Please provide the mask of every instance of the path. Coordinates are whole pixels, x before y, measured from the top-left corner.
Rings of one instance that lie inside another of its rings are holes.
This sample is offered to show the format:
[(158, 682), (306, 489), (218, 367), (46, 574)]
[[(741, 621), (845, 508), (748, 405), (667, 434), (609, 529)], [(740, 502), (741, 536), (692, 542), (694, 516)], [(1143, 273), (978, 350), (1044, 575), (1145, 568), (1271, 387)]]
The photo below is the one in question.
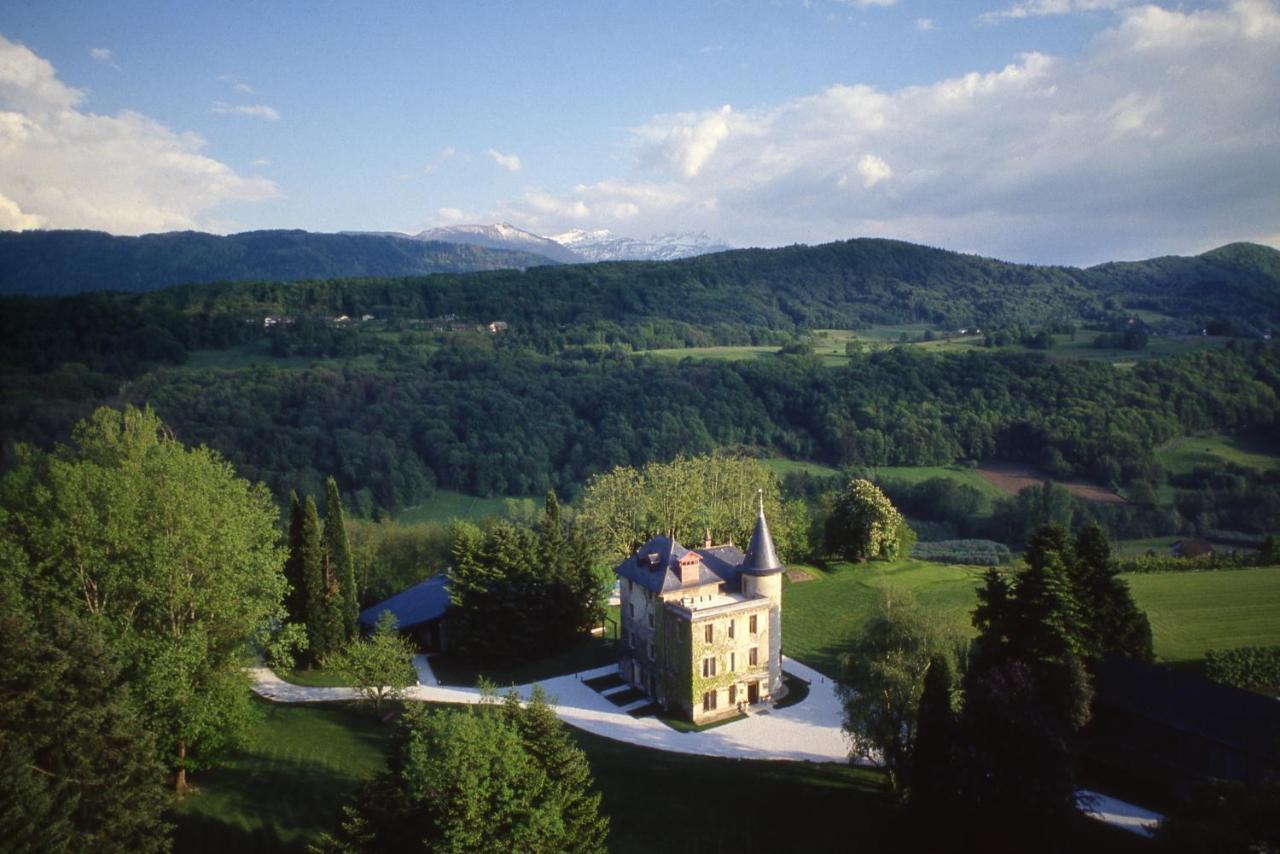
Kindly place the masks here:
[[(557, 715), (572, 726), (610, 739), (671, 752), (718, 757), (843, 763), (848, 761), (849, 745), (842, 731), (843, 709), (830, 678), (784, 655), (783, 670), (810, 682), (810, 693), (801, 703), (782, 709), (760, 708), (744, 719), (701, 732), (678, 732), (654, 717), (634, 718), (626, 712), (644, 700), (620, 708), (582, 681), (617, 672), (616, 664), (539, 682), (555, 704)], [(1129, 832), (1150, 836), (1163, 817), (1156, 813), (1095, 792), (1079, 790), (1079, 808), (1089, 816)], [(309, 687), (283, 682), (270, 668), (252, 668), (256, 694), (277, 702), (327, 702), (359, 699), (354, 688)], [(426, 656), (416, 656), (413, 662), (421, 683), (404, 691), (405, 699), (442, 703), (477, 703), (482, 698), (478, 688), (439, 686)], [(516, 686), (523, 697), (528, 698), (532, 685)]]
[[(723, 757), (828, 762), (847, 762), (848, 746), (841, 729), (843, 711), (830, 679), (802, 664), (784, 657), (784, 670), (812, 683), (805, 701), (781, 710), (762, 708), (740, 721), (701, 732), (678, 732), (654, 717), (634, 718), (581, 680), (616, 672), (615, 664), (542, 682), (541, 687), (554, 699), (558, 716), (570, 725), (611, 739), (674, 752)], [(283, 682), (269, 668), (254, 668), (255, 692), (277, 702), (328, 702), (359, 698), (353, 688), (309, 687)], [(406, 689), (404, 698), (438, 703), (476, 703), (481, 696), (477, 688), (437, 686), (428, 662), (420, 656), (414, 663), (423, 684)], [(532, 686), (517, 686), (526, 699)]]

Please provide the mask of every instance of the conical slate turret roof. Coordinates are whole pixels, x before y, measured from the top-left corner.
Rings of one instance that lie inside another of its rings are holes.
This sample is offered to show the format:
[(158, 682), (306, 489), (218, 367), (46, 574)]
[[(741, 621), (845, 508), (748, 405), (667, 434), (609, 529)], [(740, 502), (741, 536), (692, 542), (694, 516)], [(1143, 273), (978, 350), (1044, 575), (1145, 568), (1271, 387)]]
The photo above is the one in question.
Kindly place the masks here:
[(784, 568), (777, 556), (768, 528), (764, 513), (763, 502), (763, 491), (759, 490), (759, 508), (756, 526), (745, 554), (745, 558), (741, 566), (741, 571), (754, 575), (781, 572)]

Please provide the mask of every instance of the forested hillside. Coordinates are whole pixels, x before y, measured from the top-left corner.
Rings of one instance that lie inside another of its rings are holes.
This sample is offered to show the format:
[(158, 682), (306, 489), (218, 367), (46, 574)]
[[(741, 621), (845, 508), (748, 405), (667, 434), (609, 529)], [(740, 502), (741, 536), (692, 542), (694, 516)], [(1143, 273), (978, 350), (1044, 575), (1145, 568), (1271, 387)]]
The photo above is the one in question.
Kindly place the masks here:
[(418, 241), (389, 235), (311, 233), (298, 230), (272, 230), (221, 236), (197, 232), (174, 232), (128, 237), (93, 231), (50, 231), (0, 232), (0, 294), (63, 295), (102, 290), (129, 292), (151, 291), (179, 284), (219, 281), (266, 280), (289, 281), (349, 276), (394, 276), (515, 268), (554, 263), (543, 256), (460, 244)]
[[(1240, 244), (1194, 259), (1161, 259), (1103, 271), (1019, 266), (889, 241), (861, 240), (815, 247), (741, 251), (667, 263), (613, 263), (425, 277), (229, 283), (179, 287), (151, 293), (0, 299), (0, 440), (50, 443), (99, 404), (150, 403), (185, 442), (210, 444), (281, 497), (294, 488), (315, 492), (329, 473), (363, 512), (413, 505), (440, 487), (478, 495), (531, 495), (553, 488), (570, 497), (594, 472), (734, 447), (856, 469), (1009, 459), (1114, 485), (1163, 483), (1152, 450), (1170, 438), (1201, 429), (1267, 428), (1280, 417), (1280, 354), (1255, 336), (1118, 370), (1110, 364), (987, 347), (963, 353), (902, 348), (823, 359), (804, 355), (814, 328), (860, 328), (875, 321), (913, 321), (944, 334), (960, 325), (1107, 329), (1216, 321), (1243, 333), (1269, 324), (1276, 293), (1274, 251)], [(789, 344), (781, 354), (744, 362), (682, 361), (638, 357), (644, 349), (729, 343)], [(1127, 314), (1127, 299), (1167, 310), (1212, 277), (1224, 282), (1233, 269), (1245, 285), (1210, 288), (1181, 315), (1140, 321)]]

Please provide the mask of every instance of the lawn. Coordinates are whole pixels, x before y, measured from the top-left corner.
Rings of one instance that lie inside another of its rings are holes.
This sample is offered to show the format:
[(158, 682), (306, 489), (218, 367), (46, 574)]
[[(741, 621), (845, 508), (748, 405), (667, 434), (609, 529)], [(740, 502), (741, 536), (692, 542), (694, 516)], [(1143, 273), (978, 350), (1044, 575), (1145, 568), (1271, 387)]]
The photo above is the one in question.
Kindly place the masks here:
[(969, 615), (975, 604), (975, 591), (984, 570), (979, 568), (944, 565), (915, 560), (889, 562), (874, 562), (866, 564), (833, 563), (825, 570), (807, 566), (799, 567), (813, 576), (814, 580), (786, 586), (782, 616), (784, 653), (830, 676), (838, 674), (838, 658), (878, 608), (884, 590), (909, 590), (918, 603), (965, 633), (971, 633)]
[(366, 710), (354, 704), (327, 704), (323, 706), (280, 705), (254, 700), (262, 718), (253, 728), (247, 745), (221, 769), (192, 775), (197, 791), (182, 801), (171, 818), (177, 826), (174, 849), (180, 851), (241, 852), (302, 851), (313, 836), (334, 826), (340, 805), (362, 784), (383, 768), (390, 730)]
[(1145, 610), (1152, 625), (1157, 655), (1168, 662), (1200, 661), (1207, 649), (1223, 649), (1243, 646), (1280, 644), (1280, 568), (1268, 567), (1226, 571), (1124, 575), (1139, 606)]
[[(791, 850), (847, 850), (853, 833), (860, 851), (902, 851), (910, 848), (902, 809), (886, 796), (880, 771), (837, 764), (723, 759), (657, 751), (569, 729), (586, 754), (611, 824), (609, 847), (612, 852), (701, 852)], [(272, 705), (260, 702), (264, 712), (248, 746), (223, 769), (196, 776), (200, 790), (183, 801), (172, 817), (177, 826), (174, 850), (194, 852), (302, 851), (312, 838), (335, 825), (340, 807), (360, 785), (383, 768), (391, 730), (364, 711), (348, 704)], [(1098, 852), (1140, 850), (1133, 837), (1093, 825), (1082, 828), (1082, 846)]]
[[(833, 677), (838, 671), (838, 655), (847, 648), (878, 606), (882, 589), (910, 590), (917, 601), (965, 634), (971, 634), (970, 617), (983, 570), (911, 560), (891, 563), (833, 564), (826, 570), (802, 566), (815, 580), (785, 587), (783, 613), (783, 652)], [(1208, 649), (1280, 644), (1280, 567), (1213, 572), (1192, 572), (1126, 575), (1137, 604), (1147, 613), (1152, 625), (1157, 656), (1170, 663), (1200, 661)]]
[(1161, 446), (1154, 452), (1157, 460), (1170, 474), (1186, 474), (1203, 465), (1216, 467), (1229, 463), (1262, 471), (1280, 469), (1280, 448), (1269, 447), (1261, 442), (1250, 438), (1219, 433), (1211, 433), (1203, 436), (1180, 437)]
[(295, 668), (290, 670), (275, 670), (276, 675), (281, 679), (292, 684), (310, 687), (345, 687), (350, 684), (348, 679), (336, 671), (319, 668), (312, 669), (300, 668)]
[(474, 686), (481, 677), (502, 686), (527, 684), (597, 668), (617, 662), (617, 653), (612, 636), (616, 633), (617, 609), (611, 607), (611, 622), (606, 624), (609, 637), (588, 639), (557, 655), (513, 667), (487, 667), (471, 663), (446, 654), (434, 656), (430, 659), (432, 670), (443, 685)]
[(452, 519), (472, 520), (505, 515), (508, 501), (517, 500), (501, 497), (485, 498), (444, 490), (438, 490), (431, 499), (423, 503), (406, 508), (397, 513), (395, 517), (396, 521), (405, 524), (433, 521), (446, 522)]

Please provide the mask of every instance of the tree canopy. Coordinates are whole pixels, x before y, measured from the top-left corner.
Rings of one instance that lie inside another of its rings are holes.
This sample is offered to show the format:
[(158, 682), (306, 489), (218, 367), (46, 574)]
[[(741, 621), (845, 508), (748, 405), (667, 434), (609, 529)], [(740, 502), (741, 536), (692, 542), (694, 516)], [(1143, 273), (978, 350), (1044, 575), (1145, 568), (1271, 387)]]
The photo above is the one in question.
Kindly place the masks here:
[(0, 481), (3, 534), (27, 556), (17, 584), (38, 615), (61, 607), (99, 621), (121, 654), (131, 695), (155, 739), (164, 764), (176, 772), (179, 786), (185, 785), (185, 771), (210, 760), (233, 741), (248, 712), (248, 680), (242, 669), (244, 652), (263, 626), (282, 617), (284, 551), (278, 545), (277, 512), (266, 490), (237, 477), (230, 464), (206, 448), (185, 448), (151, 410), (100, 410), (76, 428), (72, 444), (47, 453), (24, 449), (15, 468)]

